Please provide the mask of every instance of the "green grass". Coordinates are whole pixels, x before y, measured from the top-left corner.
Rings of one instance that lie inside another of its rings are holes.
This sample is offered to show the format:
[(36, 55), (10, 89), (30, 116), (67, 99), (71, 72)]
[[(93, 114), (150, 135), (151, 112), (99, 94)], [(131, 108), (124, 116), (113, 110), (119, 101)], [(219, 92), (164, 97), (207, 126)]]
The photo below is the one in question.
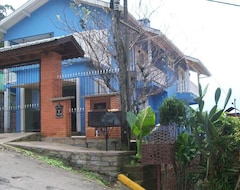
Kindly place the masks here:
[(91, 179), (99, 183), (100, 184), (107, 186), (111, 186), (113, 185), (105, 180), (104, 180), (97, 174), (93, 173), (93, 172), (82, 169), (75, 169), (69, 166), (61, 159), (55, 158), (51, 158), (45, 155), (43, 155), (36, 153), (32, 151), (27, 150), (20, 148), (16, 148), (17, 151), (22, 153), (25, 156), (36, 159), (40, 160), (49, 165), (57, 167), (63, 169), (67, 171), (70, 171), (83, 174), (83, 175), (89, 179)]
[(73, 170), (72, 167), (66, 165), (61, 159), (51, 158), (50, 158), (46, 156), (40, 156), (40, 157), (39, 159), (48, 164), (53, 166), (61, 168), (65, 170), (69, 171)]
[(51, 158), (45, 155), (41, 155), (31, 151), (19, 148), (17, 148), (17, 151), (22, 153), (25, 156), (30, 157), (35, 159), (40, 160), (49, 165), (64, 169), (65, 170), (69, 171), (73, 170), (73, 168), (67, 165), (66, 162), (65, 163), (62, 159), (56, 158)]
[(40, 160), (49, 165), (55, 166), (56, 167), (61, 168), (65, 170), (69, 171), (73, 170), (73, 168), (67, 165), (63, 160), (56, 158), (51, 158), (45, 155), (41, 155), (31, 151), (19, 148), (17, 148), (18, 152), (20, 152), (25, 156)]

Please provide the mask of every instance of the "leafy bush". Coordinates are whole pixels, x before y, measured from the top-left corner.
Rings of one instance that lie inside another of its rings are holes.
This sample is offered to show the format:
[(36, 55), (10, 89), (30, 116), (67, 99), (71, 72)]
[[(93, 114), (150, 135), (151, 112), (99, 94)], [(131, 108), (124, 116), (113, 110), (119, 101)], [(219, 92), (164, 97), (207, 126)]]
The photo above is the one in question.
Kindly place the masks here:
[(168, 125), (175, 124), (178, 126), (185, 125), (186, 119), (187, 116), (185, 115), (187, 114), (186, 109), (185, 103), (183, 101), (179, 100), (174, 97), (175, 98), (169, 98), (165, 99), (163, 103), (159, 109), (160, 117), (160, 124), (163, 125)]
[(238, 119), (229, 117), (224, 114), (224, 111), (229, 100), (231, 95), (231, 89), (228, 91), (223, 108), (221, 109), (218, 108), (218, 104), (221, 94), (220, 88), (217, 88), (215, 92), (215, 104), (209, 112), (204, 110), (204, 105), (205, 103), (203, 99), (207, 91), (206, 87), (203, 92), (200, 85), (199, 92), (199, 96), (197, 100), (198, 104), (198, 110), (193, 110), (191, 117), (191, 125), (193, 133), (194, 134), (200, 156), (200, 163), (198, 181), (196, 184), (196, 189), (234, 189), (236, 184), (239, 173), (239, 164), (240, 166), (239, 157), (240, 148), (239, 143), (239, 138), (236, 138), (236, 133), (239, 129), (240, 123)]

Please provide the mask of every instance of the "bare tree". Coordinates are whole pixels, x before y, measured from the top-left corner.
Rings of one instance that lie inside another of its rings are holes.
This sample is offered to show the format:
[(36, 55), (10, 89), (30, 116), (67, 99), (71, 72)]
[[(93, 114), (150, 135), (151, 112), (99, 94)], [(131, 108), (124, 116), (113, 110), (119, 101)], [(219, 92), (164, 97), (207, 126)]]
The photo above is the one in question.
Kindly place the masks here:
[[(125, 86), (128, 81), (124, 81), (127, 79), (128, 66), (126, 64), (126, 58), (130, 51), (134, 58), (131, 59), (131, 64), (130, 68), (132, 77), (131, 78), (131, 91), (130, 98), (135, 89), (136, 81), (144, 81), (145, 91), (143, 89), (141, 97), (154, 95), (159, 93), (169, 86), (172, 85), (176, 78), (175, 68), (182, 59), (182, 56), (179, 50), (173, 48), (170, 41), (160, 31), (152, 29), (148, 30), (143, 24), (138, 22), (129, 14), (129, 23), (123, 23), (123, 16), (121, 11), (115, 11), (105, 7), (104, 11), (111, 15), (113, 27), (110, 27), (111, 20), (104, 16), (100, 16), (98, 10), (91, 10), (83, 6), (72, 3), (71, 5), (76, 14), (79, 18), (79, 22), (75, 22), (65, 17), (61, 18), (57, 15), (59, 21), (57, 26), (75, 35), (75, 36), (79, 41), (85, 52), (85, 56), (90, 58), (93, 68), (97, 70), (118, 71), (116, 72), (106, 72), (106, 74), (101, 76), (108, 88), (112, 91), (118, 91), (120, 89), (110, 83), (113, 79), (118, 82), (121, 89), (126, 94)], [(161, 88), (157, 89), (152, 89), (146, 93), (146, 86), (153, 81), (160, 84)], [(129, 33), (129, 47), (126, 49), (124, 44), (125, 36), (125, 27), (128, 27)], [(171, 78), (167, 78), (166, 72), (167, 68), (162, 67), (167, 61), (173, 72)]]
[[(146, 27), (144, 23), (139, 23), (136, 19), (129, 15), (128, 23), (124, 22), (124, 16), (121, 10), (113, 10), (107, 7), (102, 8), (106, 13), (106, 15), (101, 15), (100, 8), (88, 8), (78, 3), (71, 3), (72, 10), (74, 10), (79, 22), (75, 22), (67, 18), (69, 17), (61, 17), (57, 14), (58, 22), (57, 27), (65, 30), (75, 35), (78, 40), (85, 51), (85, 55), (90, 58), (92, 67), (96, 70), (102, 70), (106, 71), (101, 77), (107, 87), (113, 92), (120, 92), (121, 108), (123, 112), (130, 111), (130, 109), (136, 110), (139, 105), (144, 104), (148, 97), (160, 93), (165, 89), (176, 81), (176, 67), (181, 61), (180, 51), (176, 49), (160, 31)], [(130, 51), (131, 53), (131, 62), (129, 66), (126, 58)], [(136, 93), (137, 85), (142, 83), (141, 92)], [(169, 67), (173, 70), (170, 78), (166, 73)], [(128, 38), (128, 47), (125, 46), (125, 35), (129, 35)], [(155, 83), (155, 88), (149, 88), (149, 83)], [(169, 66), (165, 66), (167, 62)], [(126, 33), (126, 29), (129, 31)]]

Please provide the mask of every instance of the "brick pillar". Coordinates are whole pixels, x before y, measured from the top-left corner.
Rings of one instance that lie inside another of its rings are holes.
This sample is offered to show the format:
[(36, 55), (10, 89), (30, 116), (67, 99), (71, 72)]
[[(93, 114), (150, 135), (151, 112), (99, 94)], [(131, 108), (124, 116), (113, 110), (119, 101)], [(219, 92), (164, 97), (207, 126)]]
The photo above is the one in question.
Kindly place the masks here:
[[(56, 118), (56, 102), (51, 101), (53, 98), (62, 97), (62, 83), (60, 79), (57, 79), (57, 76), (61, 75), (61, 63), (62, 57), (59, 53), (51, 52), (42, 54), (41, 58), (40, 75), (40, 90), (41, 118), (41, 133), (45, 136), (49, 137), (58, 136), (66, 136), (70, 135), (69, 132), (69, 123), (71, 119), (65, 118), (71, 116), (65, 111), (69, 109), (69, 103), (64, 102), (63, 113), (64, 113), (63, 118)], [(59, 133), (59, 131), (63, 131), (60, 127), (67, 131), (63, 133)]]
[[(120, 99), (119, 95), (108, 95), (110, 96), (105, 96), (91, 97), (85, 98), (85, 112), (86, 134), (86, 138), (89, 139), (100, 139), (105, 137), (103, 136), (99, 136), (97, 138), (95, 133), (97, 128), (91, 127), (88, 126), (88, 112), (93, 111), (93, 109), (91, 101), (96, 102), (108, 102), (107, 109), (113, 109), (120, 110)], [(121, 138), (121, 128), (119, 127), (114, 127), (111, 131), (109, 138)]]

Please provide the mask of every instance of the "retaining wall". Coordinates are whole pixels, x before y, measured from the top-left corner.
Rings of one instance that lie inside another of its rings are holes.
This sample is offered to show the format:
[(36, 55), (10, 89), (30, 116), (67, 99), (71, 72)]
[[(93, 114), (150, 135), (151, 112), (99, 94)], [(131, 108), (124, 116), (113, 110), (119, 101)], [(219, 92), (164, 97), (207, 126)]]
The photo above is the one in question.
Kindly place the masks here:
[[(130, 163), (131, 157), (135, 153), (128, 151), (94, 151), (86, 149), (79, 152), (64, 151), (44, 149), (44, 148), (29, 147), (27, 146), (25, 147), (21, 145), (20, 147), (29, 150), (51, 157), (58, 158), (64, 160), (68, 164), (74, 168), (79, 169), (77, 168), (82, 169), (100, 174), (103, 179), (112, 182), (112, 181), (116, 181), (118, 174), (121, 173), (123, 166)], [(16, 146), (18, 145), (13, 145)]]

